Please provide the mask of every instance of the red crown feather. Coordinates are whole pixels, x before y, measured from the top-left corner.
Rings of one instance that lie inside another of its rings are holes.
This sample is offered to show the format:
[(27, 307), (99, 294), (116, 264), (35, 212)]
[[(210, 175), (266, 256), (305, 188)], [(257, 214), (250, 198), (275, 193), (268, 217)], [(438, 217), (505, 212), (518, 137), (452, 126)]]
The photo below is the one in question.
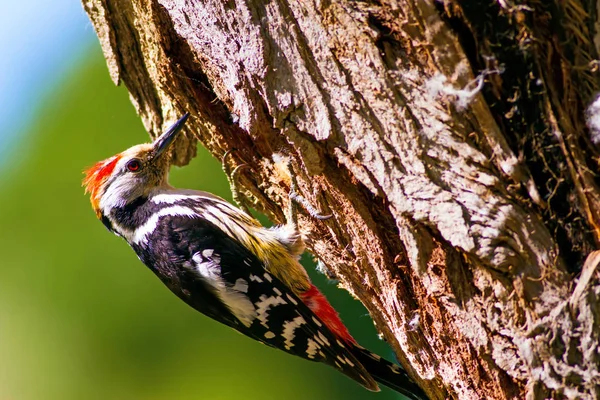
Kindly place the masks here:
[(121, 156), (118, 155), (97, 163), (93, 166), (85, 171), (86, 176), (83, 180), (83, 186), (85, 186), (85, 193), (90, 193), (91, 203), (98, 217), (100, 217), (101, 213), (99, 206), (101, 191), (104, 184), (113, 171)]

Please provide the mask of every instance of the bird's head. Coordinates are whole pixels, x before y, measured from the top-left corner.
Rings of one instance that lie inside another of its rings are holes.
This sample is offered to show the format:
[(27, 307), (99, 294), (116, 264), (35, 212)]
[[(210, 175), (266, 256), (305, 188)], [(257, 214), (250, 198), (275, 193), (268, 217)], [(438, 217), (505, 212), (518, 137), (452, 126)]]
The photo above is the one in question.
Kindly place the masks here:
[(152, 143), (136, 145), (116, 155), (98, 163), (87, 170), (83, 182), (86, 192), (90, 194), (92, 206), (99, 218), (110, 209), (117, 207), (122, 207), (142, 197), (147, 197), (155, 188), (168, 185), (167, 181), (170, 164), (169, 149), (189, 116), (187, 113)]

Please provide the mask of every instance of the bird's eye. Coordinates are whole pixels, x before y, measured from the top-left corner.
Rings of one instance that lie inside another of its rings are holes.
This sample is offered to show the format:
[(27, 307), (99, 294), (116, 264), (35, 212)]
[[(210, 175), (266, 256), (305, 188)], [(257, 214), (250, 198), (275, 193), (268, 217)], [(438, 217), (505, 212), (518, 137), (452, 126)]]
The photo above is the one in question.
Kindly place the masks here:
[(141, 165), (140, 161), (136, 159), (131, 159), (133, 160), (128, 161), (126, 165), (126, 167), (129, 171), (133, 172), (137, 172), (141, 167)]

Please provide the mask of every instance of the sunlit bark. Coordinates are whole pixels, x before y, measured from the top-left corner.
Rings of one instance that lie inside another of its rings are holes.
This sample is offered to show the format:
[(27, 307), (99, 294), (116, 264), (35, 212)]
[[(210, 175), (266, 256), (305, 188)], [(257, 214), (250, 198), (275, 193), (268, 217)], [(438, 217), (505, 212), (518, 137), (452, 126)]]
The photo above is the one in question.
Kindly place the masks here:
[(585, 126), (585, 108), (599, 87), (594, 39), (595, 3), (580, 1), (526, 1), (514, 6), (511, 1), (381, 1), (211, 0), (207, 1), (131, 0), (92, 0), (83, 2), (97, 32), (114, 82), (125, 84), (146, 126), (153, 136), (186, 111), (191, 113), (186, 140), (177, 144), (177, 163), (184, 164), (193, 156), (197, 139), (217, 157), (235, 147), (227, 161), (232, 166), (247, 164), (239, 173), (239, 188), (249, 203), (281, 223), (289, 187), (276, 166), (274, 154), (291, 157), (302, 195), (323, 212), (335, 216), (323, 222), (301, 214), (300, 224), (308, 246), (345, 288), (362, 301), (408, 371), (434, 399), (599, 398), (598, 341), (600, 319), (598, 259), (593, 253), (580, 278), (584, 260), (599, 244), (600, 193), (597, 186), (598, 153)]

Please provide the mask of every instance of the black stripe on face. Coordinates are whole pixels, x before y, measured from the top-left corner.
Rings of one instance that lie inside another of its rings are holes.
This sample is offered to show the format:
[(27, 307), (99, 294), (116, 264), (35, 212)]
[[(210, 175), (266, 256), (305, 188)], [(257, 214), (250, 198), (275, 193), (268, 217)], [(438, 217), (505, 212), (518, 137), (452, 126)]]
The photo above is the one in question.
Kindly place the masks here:
[(113, 230), (112, 223), (111, 223), (109, 218), (106, 215), (102, 214), (101, 217), (101, 221), (108, 230), (112, 232)]
[(148, 198), (144, 197), (140, 197), (122, 207), (117, 207), (110, 210), (110, 215), (113, 220), (120, 227), (129, 230), (134, 230), (148, 220), (152, 214), (160, 210), (163, 207), (148, 201)]

